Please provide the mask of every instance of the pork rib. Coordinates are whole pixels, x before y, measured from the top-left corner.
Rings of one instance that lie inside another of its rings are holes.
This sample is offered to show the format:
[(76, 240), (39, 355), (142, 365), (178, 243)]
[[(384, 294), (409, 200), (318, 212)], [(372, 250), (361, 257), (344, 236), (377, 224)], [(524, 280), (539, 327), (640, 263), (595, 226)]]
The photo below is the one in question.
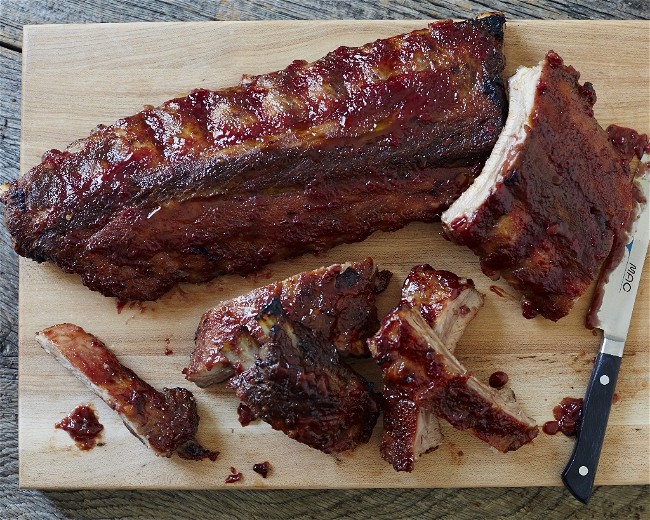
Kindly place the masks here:
[(101, 341), (75, 325), (64, 323), (46, 329), (36, 334), (37, 342), (119, 414), (128, 430), (158, 455), (169, 457), (175, 452), (183, 459), (200, 460), (206, 458), (215, 460), (219, 453), (203, 448), (195, 439), (199, 421), (195, 400), (191, 392), (183, 388), (165, 389), (160, 393), (141, 379), (131, 370), (123, 366)]
[(315, 62), (295, 61), (282, 71), (244, 78), (238, 86), (215, 91), (199, 90), (102, 127), (62, 151), (50, 150), (41, 162), (0, 196), (6, 207), (6, 223), (17, 253), (37, 261), (52, 261), (68, 272), (77, 273), (88, 288), (127, 300), (155, 300), (178, 282), (202, 282), (224, 273), (249, 273), (272, 261), (313, 251), (322, 251), (341, 243), (360, 241), (376, 230), (393, 231), (412, 221), (431, 221), (466, 189), (487, 158), (504, 123), (506, 106), (502, 74), (503, 15), (488, 15), (475, 20), (436, 22), (427, 28), (353, 48), (341, 47)]
[[(259, 347), (254, 362), (228, 382), (242, 402), (238, 410), (241, 424), (245, 426), (252, 420), (259, 418), (294, 439), (326, 453), (339, 452), (353, 449), (359, 444), (369, 441), (380, 410), (379, 396), (373, 392), (370, 384), (339, 359), (338, 353), (332, 344), (299, 323), (290, 321), (277, 298), (265, 307), (257, 318), (259, 327), (263, 329), (268, 340)], [(239, 336), (238, 341), (257, 342), (245, 331)]]
[(424, 319), (448, 350), (453, 353), (457, 344), (469, 322), (475, 317), (483, 304), (483, 295), (476, 290), (472, 280), (461, 278), (448, 271), (433, 269), (429, 264), (424, 264), (413, 267), (403, 284), (400, 303), (402, 307), (408, 306), (417, 309)]
[(481, 174), (472, 185), (441, 217), (445, 230), (452, 240), (468, 246), (479, 256), (482, 270), (489, 276), (501, 275), (522, 294), (523, 315), (529, 319), (538, 314), (555, 321), (567, 315), (576, 299), (586, 291), (607, 259), (621, 254), (636, 205), (635, 194), (628, 158), (612, 144), (593, 116), (593, 106), (597, 97), (590, 83), (578, 84), (579, 73), (551, 51), (537, 67), (519, 69), (509, 82), (510, 110), (505, 127)]
[(370, 348), (384, 375), (384, 406), (389, 412), (385, 421), (385, 434), (382, 443), (382, 456), (398, 471), (412, 471), (415, 456), (413, 436), (417, 428), (417, 412), (421, 406), (427, 413), (443, 418), (458, 430), (468, 430), (476, 436), (502, 452), (514, 450), (531, 441), (539, 433), (535, 422), (528, 418), (516, 403), (480, 382), (470, 374), (444, 345), (416, 308), (398, 307), (383, 319), (380, 331), (369, 340)]
[[(416, 309), (445, 346), (449, 352), (453, 353), (468, 324), (476, 315), (483, 304), (483, 295), (475, 289), (472, 280), (462, 279), (448, 271), (433, 269), (429, 264), (414, 266), (404, 282), (401, 294), (400, 306)], [(383, 401), (384, 423), (384, 433), (380, 449), (386, 460), (399, 466), (409, 465), (412, 469), (414, 463), (421, 455), (433, 451), (442, 443), (443, 439), (439, 421), (430, 408), (412, 400), (408, 393), (396, 392), (389, 382), (385, 382), (385, 396), (391, 396)]]
[[(368, 355), (366, 339), (376, 332), (379, 326), (374, 296), (386, 288), (391, 275), (390, 271), (379, 271), (370, 257), (360, 261), (334, 265), (299, 274), (290, 278), (254, 290), (244, 295), (222, 303), (204, 314), (198, 327), (195, 339), (195, 347), (188, 366), (184, 371), (187, 379), (202, 387), (222, 381), (242, 369), (242, 363), (247, 366), (254, 361), (258, 345), (268, 339), (256, 319), (257, 313), (274, 299), (278, 298), (289, 319), (299, 322), (333, 344), (340, 352), (357, 356)], [(244, 328), (255, 338), (256, 342), (238, 341), (237, 337)]]
[[(416, 309), (445, 346), (449, 352), (453, 351), (465, 328), (483, 305), (483, 296), (475, 289), (472, 280), (462, 279), (448, 271), (435, 270), (430, 265), (418, 265), (411, 270), (403, 285), (400, 307)], [(400, 384), (385, 377), (383, 406), (384, 418), (384, 433), (381, 444), (382, 456), (399, 471), (412, 471), (414, 463), (420, 456), (437, 448), (443, 439), (438, 420), (429, 406), (415, 400), (408, 390), (401, 388)], [(374, 349), (376, 343), (369, 341), (375, 360), (380, 361), (380, 353)], [(399, 360), (400, 356), (396, 351), (394, 359)]]

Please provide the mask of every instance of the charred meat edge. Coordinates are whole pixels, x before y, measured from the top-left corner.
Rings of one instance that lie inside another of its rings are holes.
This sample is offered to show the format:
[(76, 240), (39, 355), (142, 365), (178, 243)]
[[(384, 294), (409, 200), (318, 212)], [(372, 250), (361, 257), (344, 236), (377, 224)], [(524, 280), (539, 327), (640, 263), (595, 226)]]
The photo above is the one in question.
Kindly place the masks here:
[[(261, 311), (257, 318), (269, 339), (259, 347), (254, 362), (247, 358), (242, 363), (242, 371), (228, 382), (229, 386), (235, 389), (241, 403), (238, 411), (242, 425), (246, 426), (252, 420), (261, 419), (293, 439), (326, 453), (336, 453), (355, 449), (359, 444), (368, 442), (380, 411), (379, 396), (372, 389), (372, 385), (342, 361), (332, 344), (299, 323), (289, 320), (277, 297)], [(256, 343), (255, 339), (244, 332), (237, 340)]]

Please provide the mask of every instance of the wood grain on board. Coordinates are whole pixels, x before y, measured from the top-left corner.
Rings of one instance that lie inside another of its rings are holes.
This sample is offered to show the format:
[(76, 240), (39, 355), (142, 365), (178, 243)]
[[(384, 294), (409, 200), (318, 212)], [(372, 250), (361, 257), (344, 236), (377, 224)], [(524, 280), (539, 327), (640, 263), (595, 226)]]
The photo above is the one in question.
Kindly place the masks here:
[[(273, 265), (252, 277), (227, 276), (200, 286), (182, 285), (156, 302), (127, 306), (118, 314), (115, 300), (87, 290), (74, 275), (64, 275), (58, 268), (21, 259), (19, 307), (20, 379), (19, 425), (20, 483), (23, 488), (201, 488), (238, 487), (291, 488), (516, 486), (560, 485), (559, 473), (572, 449), (572, 438), (542, 435), (516, 453), (499, 454), (468, 434), (444, 427), (446, 441), (437, 451), (421, 458), (412, 474), (397, 473), (378, 456), (379, 424), (370, 443), (350, 454), (333, 457), (308, 448), (261, 423), (242, 428), (236, 419), (237, 398), (223, 385), (202, 390), (185, 381), (180, 372), (187, 362), (199, 317), (209, 307), (265, 283), (323, 265), (370, 256), (396, 276), (378, 303), (383, 313), (396, 303), (401, 282), (412, 265), (423, 262), (473, 278), (486, 297), (486, 305), (469, 327), (457, 350), (457, 357), (483, 381), (495, 370), (505, 370), (524, 409), (541, 424), (552, 417), (552, 409), (564, 396), (582, 396), (600, 339), (582, 326), (589, 298), (582, 298), (570, 316), (555, 324), (542, 319), (524, 320), (514, 299), (499, 297), (489, 289), (494, 284), (513, 294), (502, 282), (494, 283), (481, 274), (473, 254), (440, 238), (438, 224), (414, 224), (396, 233), (377, 233), (362, 243), (340, 246), (319, 257), (309, 255)], [(21, 169), (23, 173), (39, 162), (41, 154), (49, 148), (62, 148), (75, 139), (87, 135), (97, 123), (107, 123), (198, 87), (217, 88), (237, 83), (243, 73), (254, 74), (282, 68), (295, 59), (315, 59), (340, 45), (355, 45), (424, 26), (422, 21), (304, 21), (296, 22), (235, 22), (25, 27), (24, 41)], [(222, 453), (216, 463), (157, 458), (126, 430), (116, 415), (34, 342), (35, 331), (66, 320), (77, 324), (104, 340), (125, 364), (156, 387), (187, 386), (196, 396), (201, 416), (199, 440)], [(507, 23), (505, 50), (508, 76), (520, 65), (534, 65), (551, 47), (582, 73), (582, 80), (593, 82), (598, 96), (596, 115), (603, 126), (615, 122), (650, 132), (649, 110), (648, 22), (534, 21)], [(596, 484), (649, 483), (650, 408), (648, 315), (650, 307), (647, 269), (641, 284), (617, 390), (619, 398), (613, 408)], [(54, 424), (80, 403), (94, 402), (105, 427), (105, 445), (83, 453)], [(270, 460), (274, 472), (265, 480), (251, 470), (253, 463)], [(245, 475), (242, 483), (226, 486), (223, 482), (232, 465)], [(356, 363), (362, 372), (377, 381), (379, 371), (369, 361)], [(163, 355), (168, 346), (174, 354)]]

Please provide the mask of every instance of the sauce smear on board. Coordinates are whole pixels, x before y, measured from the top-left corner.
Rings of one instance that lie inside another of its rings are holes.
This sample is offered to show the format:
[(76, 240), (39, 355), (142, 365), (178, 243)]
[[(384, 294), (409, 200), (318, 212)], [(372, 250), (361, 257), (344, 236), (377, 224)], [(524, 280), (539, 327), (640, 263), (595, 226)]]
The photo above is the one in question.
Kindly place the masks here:
[(70, 436), (81, 450), (89, 450), (95, 447), (99, 436), (104, 427), (99, 421), (92, 407), (85, 405), (81, 405), (76, 407), (73, 411), (59, 422), (55, 424), (55, 428), (67, 431)]

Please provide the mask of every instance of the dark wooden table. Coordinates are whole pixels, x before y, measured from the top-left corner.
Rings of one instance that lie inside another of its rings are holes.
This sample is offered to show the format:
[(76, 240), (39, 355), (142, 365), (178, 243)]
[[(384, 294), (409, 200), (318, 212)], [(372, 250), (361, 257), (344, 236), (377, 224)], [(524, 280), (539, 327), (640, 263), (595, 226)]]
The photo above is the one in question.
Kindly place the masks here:
[[(412, 490), (408, 489), (331, 491), (317, 490), (277, 491), (202, 491), (188, 492), (120, 491), (70, 491), (48, 492), (18, 490), (17, 419), (17, 330), (18, 260), (4, 227), (0, 226), (0, 518), (225, 518), (391, 518), (524, 518), (531, 519), (564, 518), (650, 518), (650, 486), (602, 487), (597, 489), (588, 507), (582, 506), (561, 488), (512, 488)], [(604, 0), (568, 2), (545, 0), (476, 2), (462, 1), (455, 6), (443, 1), (391, 0), (218, 0), (87, 0), (0, 0), (0, 183), (15, 179), (19, 172), (22, 26), (26, 24), (104, 22), (346, 18), (375, 19), (472, 17), (485, 10), (500, 10), (511, 18), (649, 18), (647, 0)]]

